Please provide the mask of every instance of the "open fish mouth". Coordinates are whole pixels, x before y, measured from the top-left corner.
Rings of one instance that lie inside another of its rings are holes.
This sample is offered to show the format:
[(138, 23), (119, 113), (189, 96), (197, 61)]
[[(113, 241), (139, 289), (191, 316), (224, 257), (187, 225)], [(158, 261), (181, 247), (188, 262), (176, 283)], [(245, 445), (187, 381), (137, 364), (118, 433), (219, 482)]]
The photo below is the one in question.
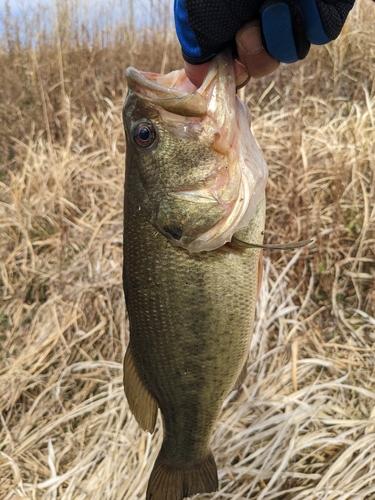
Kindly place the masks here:
[(212, 158), (209, 170), (200, 167), (199, 162), (193, 166), (187, 165), (186, 170), (201, 170), (201, 177), (195, 176), (193, 183), (186, 183), (181, 173), (181, 181), (175, 180), (175, 185), (167, 192), (148, 181), (145, 174), (141, 177), (150, 199), (148, 206), (151, 223), (174, 245), (182, 247), (191, 252), (209, 251), (220, 247), (230, 241), (235, 232), (247, 226), (264, 194), (268, 172), (266, 164), (250, 128), (250, 114), (245, 104), (236, 97), (235, 78), (232, 58), (229, 53), (224, 53), (213, 60), (208, 73), (201, 87), (197, 89), (190, 83), (182, 70), (163, 75), (141, 72), (133, 68), (127, 70), (129, 93), (128, 101), (138, 99), (154, 112), (165, 130), (187, 142), (200, 144)]
[(145, 100), (151, 104), (161, 107), (167, 111), (181, 116), (196, 117), (204, 117), (207, 113), (207, 102), (205, 98), (188, 80), (184, 72), (180, 70), (174, 71), (166, 75), (164, 75), (148, 72), (142, 72), (132, 67), (126, 69), (126, 74), (129, 88), (137, 93)]

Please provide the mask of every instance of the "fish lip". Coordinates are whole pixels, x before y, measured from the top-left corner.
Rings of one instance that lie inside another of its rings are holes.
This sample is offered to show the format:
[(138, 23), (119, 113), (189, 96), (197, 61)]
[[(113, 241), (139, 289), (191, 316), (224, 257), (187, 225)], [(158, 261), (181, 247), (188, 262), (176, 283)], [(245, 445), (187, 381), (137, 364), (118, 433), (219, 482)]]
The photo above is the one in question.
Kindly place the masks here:
[[(160, 75), (156, 73), (140, 71), (133, 67), (128, 67), (125, 73), (127, 78), (129, 91), (134, 93), (140, 98), (153, 105), (180, 116), (196, 118), (203, 118), (208, 115), (215, 112), (212, 108), (217, 107), (217, 92), (211, 92), (212, 83), (217, 78), (220, 87), (229, 87), (230, 89), (228, 100), (229, 108), (234, 107), (235, 95), (235, 85), (233, 59), (229, 50), (225, 50), (220, 57), (220, 63), (216, 60), (213, 61), (201, 86), (194, 92), (188, 92), (179, 88), (178, 85), (184, 85), (187, 79), (185, 72), (182, 76), (181, 72), (173, 72), (167, 75)], [(217, 151), (222, 152), (227, 149), (223, 144), (227, 141), (222, 141), (217, 133), (219, 139), (214, 147)], [(174, 76), (168, 80), (169, 75), (174, 75)]]
[(131, 67), (126, 70), (126, 74), (128, 81), (128, 86), (129, 90), (134, 92), (142, 99), (153, 105), (163, 108), (165, 110), (180, 116), (202, 118), (207, 115), (207, 102), (205, 97), (197, 91), (192, 93), (187, 92), (174, 87), (167, 87), (160, 84), (155, 79), (161, 76), (155, 73), (143, 72)]
[(125, 73), (127, 78), (128, 84), (128, 88), (136, 91), (137, 85), (147, 90), (154, 92), (163, 97), (175, 98), (179, 98), (184, 96), (188, 93), (179, 89), (170, 87), (166, 87), (160, 84), (155, 81), (155, 77), (159, 77), (160, 75), (150, 72), (142, 72), (133, 67), (128, 67)]

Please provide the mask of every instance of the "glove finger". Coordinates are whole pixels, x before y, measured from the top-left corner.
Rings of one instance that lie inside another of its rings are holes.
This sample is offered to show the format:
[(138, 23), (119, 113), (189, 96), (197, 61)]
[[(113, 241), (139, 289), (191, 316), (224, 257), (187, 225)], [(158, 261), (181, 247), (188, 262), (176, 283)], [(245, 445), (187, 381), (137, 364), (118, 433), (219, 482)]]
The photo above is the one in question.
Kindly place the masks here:
[[(306, 36), (309, 41), (313, 44), (319, 45), (326, 44), (332, 40), (327, 36), (323, 26), (321, 17), (315, 0), (294, 0), (301, 10), (306, 23)], [(330, 7), (334, 10), (336, 8)], [(340, 29), (341, 31), (342, 23)]]
[(329, 42), (335, 39), (340, 33), (347, 17), (354, 4), (354, 0), (333, 1), (327, 0), (294, 0), (296, 4), (300, 7), (306, 22), (306, 34), (309, 41), (313, 44), (321, 45)]
[(354, 5), (355, 0), (344, 0), (340, 1), (324, 0), (316, 0), (316, 2), (322, 22), (324, 30), (329, 38), (333, 40), (339, 36), (347, 18)]
[(266, 50), (276, 59), (285, 63), (292, 63), (305, 58), (310, 48), (310, 43), (306, 36), (304, 19), (301, 11), (297, 5), (290, 0), (285, 0), (281, 1), (275, 0), (267, 0), (262, 6), (260, 10), (260, 14), (262, 30)]

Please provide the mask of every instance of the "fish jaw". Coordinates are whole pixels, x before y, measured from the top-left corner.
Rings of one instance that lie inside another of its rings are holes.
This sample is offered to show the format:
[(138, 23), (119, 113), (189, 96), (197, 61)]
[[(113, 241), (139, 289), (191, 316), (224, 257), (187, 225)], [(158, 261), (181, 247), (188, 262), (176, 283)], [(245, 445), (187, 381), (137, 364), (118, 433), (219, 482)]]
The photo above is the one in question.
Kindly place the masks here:
[[(193, 92), (188, 92), (194, 90), (183, 71), (176, 71), (164, 76), (151, 73), (143, 73), (133, 68), (127, 70), (129, 93), (127, 102), (139, 100), (154, 113), (165, 134), (190, 142), (191, 149), (198, 146), (210, 155), (210, 168), (198, 162), (186, 166), (186, 171), (196, 170), (197, 174), (193, 179), (185, 179), (184, 171), (180, 173), (179, 179), (171, 184), (167, 170), (159, 176), (162, 180), (161, 185), (141, 173), (140, 177), (145, 186), (150, 223), (174, 245), (192, 252), (211, 251), (230, 241), (234, 233), (247, 225), (254, 215), (257, 205), (264, 194), (267, 177), (267, 167), (250, 128), (250, 114), (246, 106), (236, 96), (233, 63), (230, 54), (224, 53), (213, 60), (208, 73), (201, 87)], [(160, 142), (157, 147), (164, 147)], [(125, 104), (125, 119), (127, 109)]]

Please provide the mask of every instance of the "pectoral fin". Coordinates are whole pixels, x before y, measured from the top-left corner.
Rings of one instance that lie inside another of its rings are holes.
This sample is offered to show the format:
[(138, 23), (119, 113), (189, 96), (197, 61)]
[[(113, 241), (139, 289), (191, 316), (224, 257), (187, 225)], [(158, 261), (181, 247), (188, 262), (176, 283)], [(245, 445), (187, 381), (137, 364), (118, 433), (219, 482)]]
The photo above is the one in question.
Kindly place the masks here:
[(130, 346), (129, 344), (124, 361), (124, 388), (130, 409), (141, 428), (151, 433), (153, 432), (156, 424), (158, 406), (156, 400), (150, 393), (144, 383), (141, 379), (134, 361)]
[(271, 250), (277, 249), (278, 250), (288, 250), (300, 248), (306, 246), (314, 240), (306, 240), (298, 242), (283, 244), (260, 244), (245, 242), (233, 236), (231, 242), (231, 243), (240, 248), (255, 248)]

